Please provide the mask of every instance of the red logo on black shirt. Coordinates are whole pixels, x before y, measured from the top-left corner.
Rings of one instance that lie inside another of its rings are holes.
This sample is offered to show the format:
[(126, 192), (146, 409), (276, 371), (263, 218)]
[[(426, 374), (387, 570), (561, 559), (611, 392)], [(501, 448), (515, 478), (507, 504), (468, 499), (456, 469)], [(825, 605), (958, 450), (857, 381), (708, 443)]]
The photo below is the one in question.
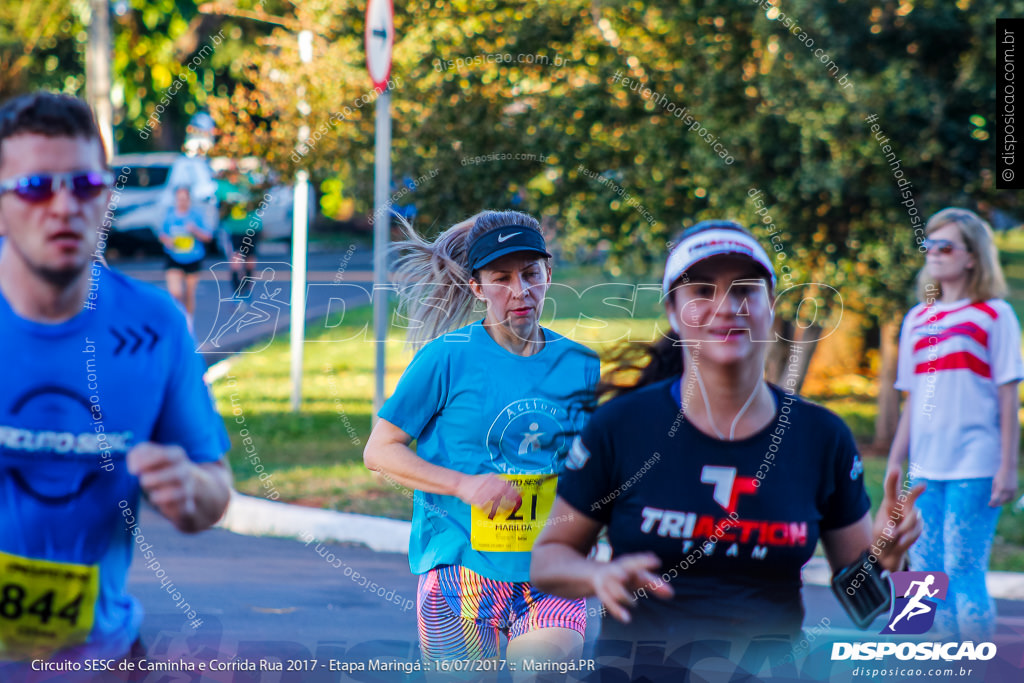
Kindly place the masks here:
[(755, 477), (737, 477), (737, 469), (733, 467), (726, 467), (705, 465), (702, 470), (701, 477), (701, 483), (714, 484), (713, 499), (729, 513), (735, 513), (739, 496), (743, 494), (756, 494)]

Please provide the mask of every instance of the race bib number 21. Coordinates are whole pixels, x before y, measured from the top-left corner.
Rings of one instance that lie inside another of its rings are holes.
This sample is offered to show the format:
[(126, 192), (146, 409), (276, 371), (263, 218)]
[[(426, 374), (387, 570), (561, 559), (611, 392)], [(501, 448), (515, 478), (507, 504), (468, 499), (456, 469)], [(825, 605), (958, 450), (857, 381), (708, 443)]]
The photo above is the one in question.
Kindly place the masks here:
[(557, 479), (555, 474), (538, 475), (500, 475), (516, 486), (522, 496), (520, 505), (512, 510), (484, 509), (473, 507), (471, 511), (471, 545), (474, 550), (490, 552), (527, 552), (531, 550), (536, 539), (549, 516), (555, 498)]
[(86, 640), (93, 626), (95, 606), (99, 590), (99, 567), (27, 558), (0, 552), (0, 659), (24, 659), (44, 656), (48, 653)]

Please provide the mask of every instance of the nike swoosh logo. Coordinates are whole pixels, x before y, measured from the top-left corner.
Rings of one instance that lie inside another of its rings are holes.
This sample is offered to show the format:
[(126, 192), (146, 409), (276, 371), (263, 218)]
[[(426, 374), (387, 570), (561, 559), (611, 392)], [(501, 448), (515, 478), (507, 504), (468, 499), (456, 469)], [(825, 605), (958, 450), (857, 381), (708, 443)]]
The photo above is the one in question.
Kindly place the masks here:
[(518, 232), (507, 235), (499, 235), (498, 238), (498, 243), (502, 243), (515, 236), (521, 234), (521, 232)]

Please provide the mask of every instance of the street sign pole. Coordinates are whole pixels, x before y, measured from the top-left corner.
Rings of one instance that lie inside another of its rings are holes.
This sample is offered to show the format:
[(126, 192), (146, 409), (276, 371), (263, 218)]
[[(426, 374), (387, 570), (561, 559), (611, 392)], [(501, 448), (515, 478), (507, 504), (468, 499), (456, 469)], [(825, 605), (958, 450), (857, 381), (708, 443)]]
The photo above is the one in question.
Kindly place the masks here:
[(390, 110), (390, 90), (385, 90), (376, 100), (374, 237), (374, 279), (373, 304), (374, 336), (376, 344), (374, 400), (373, 407), (374, 419), (383, 403), (385, 392), (385, 374), (386, 364), (385, 344), (388, 325), (388, 271), (387, 254), (389, 246), (391, 220), (388, 194), (390, 189), (391, 165), (390, 157), (392, 125)]
[(367, 67), (371, 80), (379, 95), (376, 102), (374, 205), (373, 314), (375, 349), (375, 373), (373, 407), (373, 421), (377, 420), (377, 414), (384, 401), (386, 361), (385, 346), (388, 325), (389, 299), (388, 253), (390, 236), (391, 212), (389, 197), (391, 174), (391, 140), (392, 128), (388, 82), (390, 75), (394, 37), (393, 10), (391, 0), (369, 0), (366, 13), (365, 40)]

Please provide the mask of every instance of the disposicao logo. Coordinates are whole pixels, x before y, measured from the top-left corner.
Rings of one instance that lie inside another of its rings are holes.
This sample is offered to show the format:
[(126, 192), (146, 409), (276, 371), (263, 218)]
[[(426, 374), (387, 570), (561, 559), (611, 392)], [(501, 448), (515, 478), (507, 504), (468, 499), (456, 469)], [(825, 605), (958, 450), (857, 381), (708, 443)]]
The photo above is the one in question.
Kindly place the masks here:
[[(949, 584), (948, 576), (942, 572), (909, 571), (891, 573), (893, 599), (888, 621), (880, 634), (889, 635), (917, 635), (925, 633), (933, 627), (936, 611), (940, 606), (937, 601), (945, 601)], [(996, 654), (996, 646), (990, 642), (975, 643), (968, 642), (855, 642), (833, 642), (831, 660), (877, 660), (891, 655), (901, 660), (933, 660), (954, 661), (963, 659), (972, 661), (992, 659)]]
[(933, 625), (938, 604), (936, 600), (944, 601), (948, 590), (949, 580), (945, 573), (936, 571), (932, 572), (909, 571), (892, 573), (893, 597), (892, 605), (887, 625), (880, 633), (889, 634), (916, 635), (926, 633)]

